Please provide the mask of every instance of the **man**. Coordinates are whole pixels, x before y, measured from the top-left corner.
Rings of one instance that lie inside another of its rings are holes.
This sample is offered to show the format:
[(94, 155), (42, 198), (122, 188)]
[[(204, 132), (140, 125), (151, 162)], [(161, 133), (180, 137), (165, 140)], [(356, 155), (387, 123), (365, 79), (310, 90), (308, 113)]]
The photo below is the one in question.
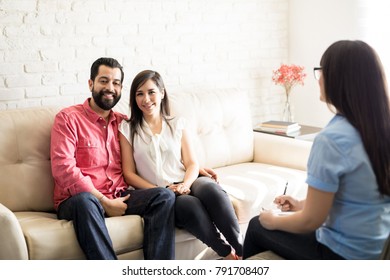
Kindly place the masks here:
[(114, 58), (100, 58), (92, 64), (89, 85), (93, 98), (88, 98), (84, 103), (66, 108), (59, 112), (56, 116), (51, 135), (51, 156), (52, 172), (55, 180), (54, 199), (54, 204), (59, 219), (72, 220), (79, 244), (88, 259), (117, 259), (105, 222), (105, 217), (136, 214), (144, 217), (144, 242), (143, 246), (145, 259), (174, 259), (174, 205), (175, 197), (173, 192), (165, 188), (157, 188), (141, 190), (136, 190), (127, 186), (122, 175), (120, 149), (118, 137), (118, 126), (125, 116), (111, 110), (120, 99), (124, 75), (122, 67)]

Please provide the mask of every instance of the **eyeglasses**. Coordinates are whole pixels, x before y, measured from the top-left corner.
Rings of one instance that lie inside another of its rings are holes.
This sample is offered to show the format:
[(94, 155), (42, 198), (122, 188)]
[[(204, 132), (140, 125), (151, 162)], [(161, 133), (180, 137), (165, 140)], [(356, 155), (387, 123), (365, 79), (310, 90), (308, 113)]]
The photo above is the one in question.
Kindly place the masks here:
[(314, 76), (316, 80), (319, 80), (322, 74), (322, 67), (314, 67), (313, 70)]

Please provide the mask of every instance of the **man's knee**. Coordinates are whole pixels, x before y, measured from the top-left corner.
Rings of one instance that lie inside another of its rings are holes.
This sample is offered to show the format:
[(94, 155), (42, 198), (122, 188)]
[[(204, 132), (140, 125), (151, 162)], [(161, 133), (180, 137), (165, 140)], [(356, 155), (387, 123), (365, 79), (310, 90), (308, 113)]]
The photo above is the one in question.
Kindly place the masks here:
[(73, 196), (72, 195), (72, 199), (76, 202), (81, 203), (88, 203), (92, 202), (97, 201), (97, 198), (95, 196), (88, 192), (82, 192), (77, 194)]
[(72, 204), (73, 202), (75, 208), (81, 209), (85, 209), (87, 211), (92, 209), (95, 207), (102, 208), (102, 207), (99, 201), (95, 196), (88, 192), (81, 192), (83, 193), (76, 194), (76, 195), (72, 197)]
[(158, 190), (158, 194), (161, 198), (171, 202), (174, 203), (175, 201), (175, 196), (174, 192), (167, 188), (163, 188), (159, 187)]
[(57, 212), (58, 218), (60, 219), (73, 220), (76, 216), (81, 214), (88, 215), (94, 212), (103, 213), (103, 208), (99, 202), (97, 198), (90, 193), (86, 192), (82, 192), (75, 195), (71, 197), (65, 201), (61, 203)]

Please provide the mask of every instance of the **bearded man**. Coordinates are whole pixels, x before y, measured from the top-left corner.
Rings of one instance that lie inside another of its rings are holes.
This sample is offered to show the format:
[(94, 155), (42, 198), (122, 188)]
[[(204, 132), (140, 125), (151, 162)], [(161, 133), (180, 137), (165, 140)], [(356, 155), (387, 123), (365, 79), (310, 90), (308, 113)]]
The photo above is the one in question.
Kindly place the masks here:
[(120, 148), (118, 134), (118, 126), (126, 116), (111, 110), (120, 99), (124, 74), (122, 67), (117, 60), (110, 58), (100, 58), (91, 65), (90, 78), (88, 82), (92, 97), (87, 99), (83, 104), (75, 105), (62, 110), (56, 115), (51, 134), (51, 161), (52, 171), (55, 183), (54, 190), (54, 207), (57, 212), (58, 219), (72, 220), (77, 239), (87, 259), (117, 259), (105, 222), (105, 217), (109, 217), (125, 215), (141, 215), (144, 219), (144, 242), (143, 247), (145, 259), (174, 259), (174, 243), (175, 239), (174, 214), (174, 205), (175, 197), (173, 192), (165, 188), (140, 189), (136, 190), (126, 184), (122, 175)]

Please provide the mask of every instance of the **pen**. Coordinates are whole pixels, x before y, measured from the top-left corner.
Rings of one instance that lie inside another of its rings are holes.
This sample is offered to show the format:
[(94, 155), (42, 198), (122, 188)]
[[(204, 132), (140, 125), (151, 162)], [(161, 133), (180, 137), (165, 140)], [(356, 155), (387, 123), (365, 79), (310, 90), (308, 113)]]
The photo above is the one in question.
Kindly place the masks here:
[(287, 190), (288, 182), (287, 180), (284, 190), (283, 195), (285, 195)]

